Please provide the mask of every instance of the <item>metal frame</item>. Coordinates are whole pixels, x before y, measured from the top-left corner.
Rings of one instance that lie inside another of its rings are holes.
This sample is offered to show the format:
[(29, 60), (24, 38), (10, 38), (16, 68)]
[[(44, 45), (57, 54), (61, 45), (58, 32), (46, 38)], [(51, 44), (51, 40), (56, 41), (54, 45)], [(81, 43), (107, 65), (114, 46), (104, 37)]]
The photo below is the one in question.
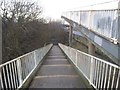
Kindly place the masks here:
[(9, 88), (13, 88), (18, 89), (22, 87), (23, 85), (33, 72), (44, 57), (48, 52), (52, 46), (54, 44), (50, 44), (44, 47), (31, 52), (17, 58), (13, 60), (12, 60), (0, 65), (0, 78), (2, 89)]
[[(112, 27), (109, 28), (111, 29), (107, 29), (103, 30), (105, 29), (101, 29), (97, 30), (99, 29), (95, 27), (98, 25), (94, 24), (96, 19), (97, 22), (97, 20), (94, 15), (94, 14), (99, 15), (101, 15), (101, 19), (104, 18), (106, 18), (106, 14), (110, 16), (108, 17), (111, 17), (111, 19), (114, 19), (116, 15), (116, 19), (118, 16), (117, 16), (119, 9), (112, 9), (110, 10), (87, 10), (73, 11), (67, 12), (61, 16), (67, 17), (69, 19), (79, 24), (80, 25), (81, 25), (86, 28), (87, 28), (92, 31), (101, 36), (109, 40), (115, 44), (120, 43), (119, 40), (118, 42), (119, 36), (118, 31), (113, 35)], [(110, 23), (112, 26), (113, 22), (112, 20), (111, 23), (109, 21), (106, 25), (106, 28), (109, 23)], [(76, 22), (76, 18), (78, 18), (79, 21), (80, 19), (79, 23), (78, 21)], [(99, 16), (98, 17), (98, 21), (100, 21)], [(76, 14), (77, 13), (80, 15), (76, 16)], [(113, 14), (114, 12), (114, 16)], [(75, 18), (73, 17), (77, 17)], [(71, 16), (68, 16), (69, 15)]]
[[(81, 25), (80, 25), (67, 17), (62, 16), (61, 18), (65, 19), (69, 24), (70, 22), (70, 25), (72, 25), (74, 30), (79, 31), (77, 32), (81, 32), (81, 34), (91, 42), (103, 52), (105, 53), (103, 54), (105, 54), (110, 58), (114, 61), (112, 62), (114, 62), (119, 65), (120, 65), (120, 59), (119, 61), (120, 57), (120, 48), (119, 44), (115, 44), (110, 41), (109, 39), (105, 38), (89, 29), (84, 27)], [(112, 48), (109, 48), (110, 47)]]
[[(117, 85), (120, 85), (119, 81), (120, 75), (120, 67), (116, 65), (106, 61), (102, 59), (100, 59), (98, 58), (83, 52), (77, 50), (70, 47), (66, 46), (62, 44), (59, 44), (60, 47), (63, 51), (78, 69), (78, 71), (79, 69), (81, 73), (82, 71), (82, 73), (89, 82), (95, 89), (99, 89), (102, 88), (100, 89), (107, 88), (113, 88), (118, 89), (119, 86)], [(76, 57), (76, 59), (70, 58), (72, 57)], [(110, 82), (111, 81), (113, 82)]]

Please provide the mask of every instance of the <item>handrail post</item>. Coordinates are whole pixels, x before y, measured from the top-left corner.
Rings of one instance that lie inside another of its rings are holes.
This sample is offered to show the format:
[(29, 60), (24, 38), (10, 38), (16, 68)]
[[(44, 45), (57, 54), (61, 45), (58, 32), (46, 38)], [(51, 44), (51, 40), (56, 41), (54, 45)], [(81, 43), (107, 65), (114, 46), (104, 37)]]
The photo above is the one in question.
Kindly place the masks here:
[(17, 62), (17, 67), (19, 80), (19, 85), (21, 85), (23, 80), (22, 77), (22, 71), (20, 59), (18, 59)]
[(88, 29), (91, 30), (91, 23), (93, 22), (91, 22), (92, 10), (89, 11), (88, 23)]
[(93, 78), (94, 66), (94, 62), (93, 57), (91, 57), (91, 61), (90, 72), (90, 84), (94, 83), (93, 82)]
[(77, 66), (78, 54), (76, 49), (76, 64), (75, 62), (76, 66)]
[(35, 66), (36, 68), (37, 62), (36, 55), (36, 51), (34, 51), (34, 56)]
[(73, 39), (72, 41), (73, 37), (73, 27), (74, 26), (70, 25), (69, 30), (69, 46), (72, 46)]

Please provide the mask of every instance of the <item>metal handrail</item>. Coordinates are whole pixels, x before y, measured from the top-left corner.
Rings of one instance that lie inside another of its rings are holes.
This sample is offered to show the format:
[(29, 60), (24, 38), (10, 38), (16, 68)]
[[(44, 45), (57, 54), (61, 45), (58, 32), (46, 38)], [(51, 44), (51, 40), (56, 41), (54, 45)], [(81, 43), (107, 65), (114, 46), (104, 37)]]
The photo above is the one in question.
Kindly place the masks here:
[(102, 10), (87, 10), (73, 11), (69, 11), (62, 14), (64, 15), (61, 15), (73, 21), (74, 22), (75, 22), (79, 25), (81, 25), (86, 28), (96, 33), (97, 34), (102, 36), (103, 37), (108, 39), (115, 44), (120, 43), (118, 40), (119, 36), (118, 29), (119, 26), (117, 25), (119, 16), (119, 12), (120, 10), (118, 7), (118, 9)]
[(78, 69), (84, 76), (95, 89), (109, 88), (113, 88), (118, 89), (119, 86), (120, 88), (120, 67), (116, 65), (111, 63), (99, 58), (93, 56), (80, 51), (64, 45), (63, 44), (59, 44), (60, 47), (63, 51), (69, 58)]
[(39, 64), (44, 57), (48, 52), (52, 46), (54, 44), (50, 44), (42, 48), (38, 49), (26, 54), (21, 56), (17, 58), (12, 60), (0, 65), (0, 77), (1, 85), (2, 89), (7, 88), (13, 88), (17, 89), (22, 87), (24, 83), (30, 76)]

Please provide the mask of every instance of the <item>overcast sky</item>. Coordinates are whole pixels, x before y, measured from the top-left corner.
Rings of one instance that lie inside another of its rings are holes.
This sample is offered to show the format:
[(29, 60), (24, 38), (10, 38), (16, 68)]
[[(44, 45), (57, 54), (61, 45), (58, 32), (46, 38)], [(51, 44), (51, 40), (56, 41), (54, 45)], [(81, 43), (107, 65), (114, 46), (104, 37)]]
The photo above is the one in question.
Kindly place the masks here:
[[(32, 1), (36, 1), (39, 5), (43, 7), (43, 15), (46, 19), (46, 17), (50, 17), (54, 19), (60, 19), (61, 15), (61, 13), (65, 11), (78, 9), (79, 11), (80, 7), (81, 7), (90, 5), (98, 3), (106, 2), (111, 1), (118, 1), (116, 0), (31, 0)], [(108, 5), (110, 6), (114, 5), (112, 4), (113, 5)], [(106, 7), (105, 5), (104, 9)], [(30, 0), (26, 0), (29, 1), (30, 1)], [(11, 0), (7, 0), (9, 1)]]
[(105, 2), (112, 1), (117, 1), (115, 0), (35, 0), (41, 4), (44, 10), (44, 16), (47, 17), (47, 16), (55, 19), (59, 19), (61, 17), (61, 13), (65, 11), (71, 10), (78, 9), (81, 7), (93, 4)]

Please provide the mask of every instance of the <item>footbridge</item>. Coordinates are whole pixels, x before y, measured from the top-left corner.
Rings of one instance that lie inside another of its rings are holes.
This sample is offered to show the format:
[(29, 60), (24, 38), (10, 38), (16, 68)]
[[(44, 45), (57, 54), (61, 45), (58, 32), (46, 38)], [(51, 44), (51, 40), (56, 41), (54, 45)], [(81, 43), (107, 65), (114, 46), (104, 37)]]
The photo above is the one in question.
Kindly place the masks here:
[(105, 88), (119, 90), (120, 86), (120, 67), (117, 65), (110, 63), (86, 53), (82, 52), (78, 50), (65, 45), (59, 43), (58, 45), (48, 44), (50, 45), (45, 46), (42, 48), (38, 49), (19, 57), (15, 59), (0, 65), (0, 85), (1, 89), (11, 89), (16, 89), (29, 88), (27, 89), (34, 88), (80, 88), (89, 89), (87, 88), (96, 89), (103, 89)]
[[(86, 38), (87, 38), (92, 45), (98, 48), (105, 54), (110, 58), (112, 59), (112, 61), (119, 65), (120, 65), (120, 1), (118, 0), (108, 3), (94, 5), (87, 7), (82, 8), (78, 10), (75, 10), (64, 12), (61, 17), (67, 22), (68, 22), (70, 27), (69, 30), (71, 38), (70, 39), (72, 39), (72, 37), (78, 36), (80, 35), (73, 35), (74, 33), (72, 32), (77, 31), (79, 33), (80, 33)], [(71, 45), (72, 40), (70, 42)], [(90, 46), (91, 48), (91, 45)]]

